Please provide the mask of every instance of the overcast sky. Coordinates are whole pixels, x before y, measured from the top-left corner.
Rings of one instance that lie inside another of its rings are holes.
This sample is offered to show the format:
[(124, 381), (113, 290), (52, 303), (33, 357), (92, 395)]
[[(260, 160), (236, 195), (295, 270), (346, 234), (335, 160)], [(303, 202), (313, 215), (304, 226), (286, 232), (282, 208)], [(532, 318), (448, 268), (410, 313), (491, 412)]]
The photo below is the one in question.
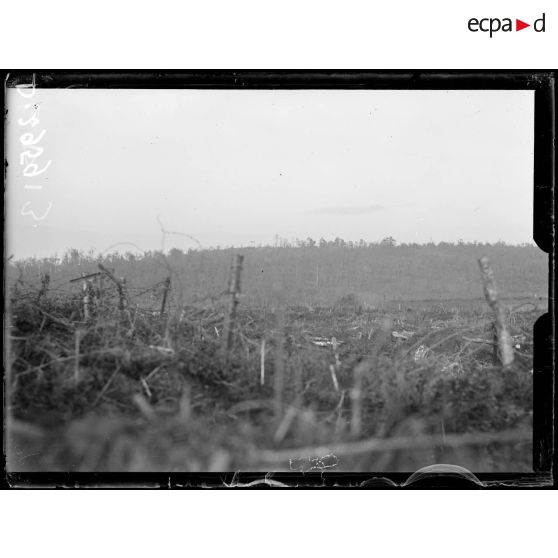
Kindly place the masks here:
[[(32, 99), (25, 99), (14, 90), (8, 90), (7, 144), (8, 172), (8, 252), (20, 256), (61, 254), (69, 247), (102, 251), (117, 243), (132, 242), (143, 250), (161, 248), (162, 238), (158, 216), (166, 229), (195, 237), (203, 247), (274, 243), (275, 234), (289, 239), (312, 237), (377, 240), (390, 235), (400, 242), (480, 241), (532, 242), (533, 150), (533, 91), (331, 91), (135, 90), (37, 89)], [(24, 178), (20, 157), (25, 148), (19, 138), (26, 132), (38, 133), (47, 130), (37, 144), (45, 151), (34, 160), (41, 169), (50, 159), (48, 170), (36, 177)], [(194, 248), (197, 243), (185, 236), (168, 236), (165, 247)], [(32, 116), (36, 104), (37, 126), (18, 124)]]

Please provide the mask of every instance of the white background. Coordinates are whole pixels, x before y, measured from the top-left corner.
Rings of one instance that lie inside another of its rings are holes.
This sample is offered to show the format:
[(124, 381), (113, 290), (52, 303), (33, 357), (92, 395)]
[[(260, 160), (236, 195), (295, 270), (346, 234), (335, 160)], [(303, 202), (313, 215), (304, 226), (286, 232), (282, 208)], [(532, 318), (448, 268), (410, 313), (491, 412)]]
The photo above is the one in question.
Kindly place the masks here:
[[(151, 1), (78, 3), (74, 1), (45, 2), (23, 0), (3, 3), (0, 54), (4, 67), (23, 68), (282, 68), (428, 68), (483, 69), (555, 68), (558, 55), (555, 1), (391, 1), (301, 1)], [(224, 557), (241, 556), (321, 557), (326, 556), (414, 557), (543, 556), (553, 549), (551, 515), (555, 512), (556, 492), (405, 492), (401, 491), (193, 492), (43, 492), (3, 491), (0, 509), (0, 528), (5, 556), (44, 557), (165, 556)], [(494, 36), (466, 31), (470, 17), (516, 17), (530, 23), (544, 11), (547, 15), (547, 33), (536, 34), (530, 28), (518, 33), (500, 33)]]
[(411, 557), (415, 558), (538, 557), (553, 555), (553, 514), (554, 492), (498, 491), (489, 492), (467, 491), (351, 491), (204, 491), (58, 491), (42, 492), (14, 491), (3, 494), (0, 516), (3, 538), (4, 556), (41, 558), (45, 557), (97, 558), (114, 557), (281, 558)]
[[(284, 0), (271, 2), (262, 0), (130, 1), (98, 0), (94, 3), (83, 4), (70, 0), (47, 2), (35, 0), (3, 1), (2, 12), (3, 27), (0, 36), (0, 51), (5, 67), (33, 67), (39, 69), (58, 67), (89, 68), (299, 68), (411, 68), (483, 68), (488, 69), (555, 68), (558, 49), (556, 0), (470, 0), (458, 2), (443, 0), (396, 0), (379, 2), (371, 0)], [(490, 39), (487, 33), (470, 33), (466, 26), (471, 17), (519, 18), (530, 24), (545, 11), (547, 20), (545, 33), (536, 33), (530, 28), (519, 32), (499, 33)]]

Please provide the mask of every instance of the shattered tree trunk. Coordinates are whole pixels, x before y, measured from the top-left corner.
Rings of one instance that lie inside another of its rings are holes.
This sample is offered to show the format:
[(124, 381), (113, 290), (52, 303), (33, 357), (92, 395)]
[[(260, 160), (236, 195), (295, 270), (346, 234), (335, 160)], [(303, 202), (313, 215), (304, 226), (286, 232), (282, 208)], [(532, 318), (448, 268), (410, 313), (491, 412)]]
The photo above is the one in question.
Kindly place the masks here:
[(241, 279), (243, 259), (243, 255), (236, 255), (232, 264), (229, 281), (229, 286), (230, 302), (229, 309), (225, 324), (225, 329), (223, 339), (224, 343), (223, 347), (225, 363), (228, 365), (229, 358), (234, 342), (234, 335), (237, 307), (239, 303), (238, 296), (241, 291)]
[(38, 293), (37, 298), (37, 303), (40, 302), (41, 298), (46, 297), (48, 290), (50, 282), (50, 275), (47, 273), (43, 273), (45, 274), (41, 274), (41, 287)]
[(492, 310), (494, 315), (494, 325), (499, 353), (500, 362), (504, 368), (509, 368), (513, 362), (514, 358), (511, 337), (505, 321), (505, 311), (504, 306), (499, 298), (495, 283), (493, 271), (490, 265), (490, 260), (486, 257), (479, 258), (479, 264), (485, 296), (488, 304)]

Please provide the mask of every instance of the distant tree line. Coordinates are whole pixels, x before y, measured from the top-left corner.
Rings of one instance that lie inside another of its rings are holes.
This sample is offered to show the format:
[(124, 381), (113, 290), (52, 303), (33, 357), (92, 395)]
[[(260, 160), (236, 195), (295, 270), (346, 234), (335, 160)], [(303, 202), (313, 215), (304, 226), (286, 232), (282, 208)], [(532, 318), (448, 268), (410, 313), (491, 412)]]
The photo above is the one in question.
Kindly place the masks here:
[[(492, 242), (466, 241), (460, 239), (456, 242), (445, 242), (447, 241), (435, 242), (431, 241), (423, 243), (398, 243), (393, 236), (388, 236), (379, 241), (367, 241), (361, 238), (357, 241), (349, 240), (345, 240), (339, 237), (329, 240), (327, 240), (322, 237), (317, 240), (310, 237), (303, 239), (296, 238), (293, 240), (276, 235), (274, 245), (260, 244), (256, 246), (255, 243), (251, 243), (249, 247), (265, 248), (270, 246), (282, 248), (324, 248), (333, 247), (353, 249), (360, 248), (367, 248), (379, 246), (399, 247), (411, 247), (415, 248), (424, 247), (434, 247), (473, 246), (477, 247), (504, 246), (534, 246), (533, 243), (510, 244), (503, 241)], [(222, 249), (221, 245), (209, 249)]]

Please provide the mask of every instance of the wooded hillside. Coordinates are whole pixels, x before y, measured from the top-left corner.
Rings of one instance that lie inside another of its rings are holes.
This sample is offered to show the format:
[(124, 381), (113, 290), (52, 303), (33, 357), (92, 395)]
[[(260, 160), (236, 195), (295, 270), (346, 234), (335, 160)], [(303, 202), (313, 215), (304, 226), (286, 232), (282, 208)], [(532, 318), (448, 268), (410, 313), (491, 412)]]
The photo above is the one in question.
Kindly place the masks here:
[(180, 251), (173, 248), (167, 255), (160, 252), (148, 252), (141, 256), (130, 254), (114, 254), (98, 258), (74, 250), (67, 253), (62, 260), (28, 260), (11, 265), (9, 274), (13, 279), (22, 274), (26, 281), (36, 281), (41, 272), (48, 272), (54, 282), (96, 270), (98, 261), (115, 269), (115, 274), (126, 278), (130, 285), (153, 285), (171, 274), (175, 294), (180, 287), (185, 302), (212, 295), (218, 296), (226, 287), (233, 254), (240, 253), (244, 255), (242, 290), (246, 301), (257, 303), (271, 302), (279, 296), (291, 304), (331, 304), (347, 294), (355, 294), (362, 303), (373, 306), (392, 300), (410, 300), (465, 299), (483, 297), (477, 260), (486, 255), (491, 261), (502, 296), (507, 298), (547, 296), (548, 257), (534, 245), (514, 246), (502, 244), (449, 244), (407, 245), (346, 243), (340, 239), (333, 243), (318, 244), (305, 242), (292, 245)]

